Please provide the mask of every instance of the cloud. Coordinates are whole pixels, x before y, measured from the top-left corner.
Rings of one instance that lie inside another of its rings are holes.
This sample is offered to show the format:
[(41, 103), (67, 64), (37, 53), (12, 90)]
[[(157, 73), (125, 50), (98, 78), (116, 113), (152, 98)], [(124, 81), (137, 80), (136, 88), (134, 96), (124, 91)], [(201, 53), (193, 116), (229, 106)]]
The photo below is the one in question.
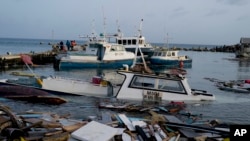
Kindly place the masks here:
[(207, 16), (216, 16), (223, 15), (227, 13), (227, 10), (223, 9), (212, 9), (206, 14), (204, 15)]
[(174, 18), (181, 17), (186, 15), (187, 14), (189, 13), (182, 7), (177, 7), (179, 8), (175, 8), (173, 11), (171, 16), (169, 17)]
[(217, 0), (218, 2), (222, 2), (230, 5), (243, 6), (247, 4), (248, 4), (248, 0)]

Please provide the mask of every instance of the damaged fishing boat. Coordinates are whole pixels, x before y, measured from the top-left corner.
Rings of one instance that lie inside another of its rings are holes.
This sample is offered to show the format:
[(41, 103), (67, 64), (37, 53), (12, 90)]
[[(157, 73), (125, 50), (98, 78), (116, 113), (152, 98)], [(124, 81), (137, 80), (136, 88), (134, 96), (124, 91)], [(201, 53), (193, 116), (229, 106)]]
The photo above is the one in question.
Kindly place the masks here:
[[(194, 101), (213, 100), (215, 99), (214, 95), (207, 92), (208, 91), (194, 89), (190, 88), (186, 77), (182, 76), (182, 75), (146, 73), (144, 72), (137, 72), (129, 70), (127, 65), (124, 69), (118, 70), (117, 73), (125, 77), (122, 84), (115, 84), (101, 77), (95, 76), (92, 79), (92, 81), (88, 81), (72, 79), (60, 77), (46, 77), (34, 78), (34, 77), (18, 79), (4, 79), (0, 80), (0, 85), (15, 85), (27, 87), (27, 86), (55, 94), (85, 95), (89, 96), (100, 97), (114, 97), (120, 99), (136, 100), (159, 101), (163, 100), (166, 101), (175, 101), (173, 100), (182, 101), (189, 100)], [(28, 86), (27, 81), (30, 82), (26, 79), (33, 79)], [(36, 80), (39, 79), (39, 81)]]

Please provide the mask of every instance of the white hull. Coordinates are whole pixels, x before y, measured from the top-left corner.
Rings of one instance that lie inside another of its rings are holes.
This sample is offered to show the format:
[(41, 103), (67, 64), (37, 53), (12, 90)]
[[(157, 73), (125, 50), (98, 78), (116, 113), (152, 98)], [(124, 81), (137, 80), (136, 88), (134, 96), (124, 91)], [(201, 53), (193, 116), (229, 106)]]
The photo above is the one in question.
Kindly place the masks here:
[(90, 81), (84, 81), (72, 79), (69, 79), (57, 77), (55, 78), (49, 78), (43, 79), (43, 83), (42, 88), (48, 90), (58, 91), (61, 92), (70, 93), (78, 95), (84, 95), (91, 96), (102, 97), (113, 96), (113, 93), (118, 91), (118, 88), (113, 86), (113, 91), (115, 92), (111, 93), (112, 91), (110, 86), (108, 86), (107, 81), (103, 81), (99, 84), (94, 83)]
[[(42, 90), (48, 90), (56, 92), (61, 92), (74, 95), (82, 95), (98, 97), (115, 97), (118, 99), (134, 100), (143, 101), (197, 101), (214, 100), (215, 98), (213, 95), (202, 90), (197, 90), (191, 89), (185, 77), (177, 75), (163, 74), (160, 75), (135, 72), (133, 72), (126, 70), (119, 70), (118, 73), (125, 76), (125, 79), (121, 85), (121, 86), (112, 85), (109, 81), (103, 80), (99, 77), (93, 77), (91, 81), (85, 81), (65, 78), (57, 77), (52, 77), (44, 78), (40, 83), (41, 88), (35, 87)], [(8, 83), (11, 81), (4, 80), (0, 80), (1, 84), (13, 84), (27, 86), (23, 84), (18, 84), (12, 81), (14, 83)], [(37, 82), (32, 81), (36, 84)]]

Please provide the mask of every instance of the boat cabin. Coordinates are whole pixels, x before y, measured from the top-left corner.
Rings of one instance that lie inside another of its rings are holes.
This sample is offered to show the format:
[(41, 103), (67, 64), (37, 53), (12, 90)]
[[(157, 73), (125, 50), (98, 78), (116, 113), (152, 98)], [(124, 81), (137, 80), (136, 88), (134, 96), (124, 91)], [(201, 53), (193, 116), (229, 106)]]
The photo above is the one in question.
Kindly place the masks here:
[(137, 41), (137, 37), (129, 37), (131, 38), (128, 37), (126, 38), (117, 38), (116, 41), (118, 44), (127, 45), (135, 45), (139, 44), (140, 45), (144, 45), (145, 43), (145, 38), (143, 37), (139, 38), (138, 44)]
[(128, 71), (118, 71), (119, 74), (125, 75), (125, 79), (119, 91), (118, 90), (117, 98), (120, 99), (134, 99), (139, 100), (156, 101), (167, 100), (165, 101), (178, 100), (214, 100), (214, 96), (202, 90), (197, 90), (191, 89), (188, 83), (186, 78), (181, 75), (161, 74), (162, 75), (137, 73)]
[(156, 57), (171, 58), (176, 58), (180, 60), (185, 60), (189, 57), (187, 56), (183, 56), (185, 55), (180, 56), (178, 55), (178, 51), (175, 51), (171, 50), (173, 51), (167, 50), (158, 50), (160, 51), (155, 51), (152, 57)]
[(154, 56), (163, 56), (176, 57), (178, 56), (178, 51), (155, 51), (153, 55)]

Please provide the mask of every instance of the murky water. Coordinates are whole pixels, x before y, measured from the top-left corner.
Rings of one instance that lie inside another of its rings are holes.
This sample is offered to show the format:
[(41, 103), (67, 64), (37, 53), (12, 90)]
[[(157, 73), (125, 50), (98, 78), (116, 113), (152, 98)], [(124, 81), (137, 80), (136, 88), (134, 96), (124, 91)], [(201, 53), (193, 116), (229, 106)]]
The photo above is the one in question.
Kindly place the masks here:
[[(216, 100), (211, 102), (186, 102), (188, 105), (187, 109), (194, 113), (203, 114), (203, 117), (209, 119), (218, 119), (227, 122), (231, 122), (245, 124), (250, 124), (250, 94), (244, 94), (224, 91), (218, 90), (214, 83), (204, 78), (214, 78), (222, 80), (250, 79), (250, 63), (246, 61), (234, 61), (235, 55), (231, 53), (198, 52), (188, 51), (181, 51), (180, 54), (189, 55), (193, 60), (192, 68), (187, 68), (187, 76), (190, 86), (193, 88), (206, 90), (216, 96)], [(99, 99), (98, 98), (81, 96), (62, 96), (69, 101), (61, 106), (54, 106), (42, 104), (34, 104), (25, 102), (2, 99), (0, 99), (0, 103), (8, 106), (15, 112), (21, 112), (29, 110), (48, 112), (55, 112), (59, 114), (71, 114), (71, 118), (84, 119), (92, 115), (97, 115), (106, 110), (102, 109), (99, 109), (96, 103)], [(50, 65), (33, 67), (32, 69), (36, 74), (48, 76), (49, 75), (70, 77), (80, 79), (91, 79), (93, 75), (104, 73), (106, 77), (115, 81), (122, 79), (116, 74), (115, 70), (102, 70), (90, 69), (66, 71), (57, 71), (53, 69), (53, 64)], [(9, 74), (13, 71), (30, 71), (24, 67), (23, 69), (17, 70), (9, 70), (0, 72), (0, 78), (15, 77)]]

